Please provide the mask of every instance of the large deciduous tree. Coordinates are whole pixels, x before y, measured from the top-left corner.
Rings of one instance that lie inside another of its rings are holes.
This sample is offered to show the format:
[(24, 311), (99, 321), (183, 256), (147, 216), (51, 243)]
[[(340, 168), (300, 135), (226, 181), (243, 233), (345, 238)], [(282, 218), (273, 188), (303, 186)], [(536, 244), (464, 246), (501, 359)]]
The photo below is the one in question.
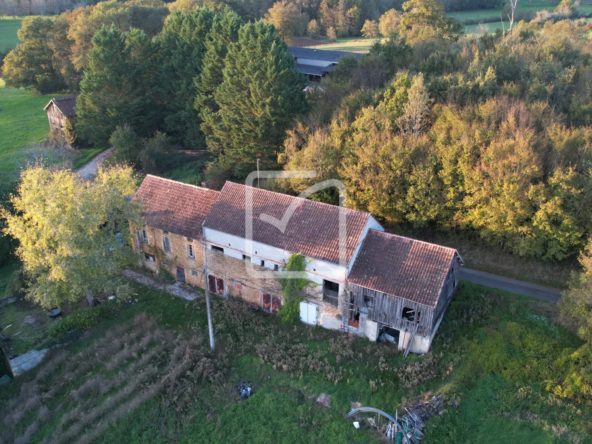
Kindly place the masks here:
[(287, 0), (283, 0), (275, 3), (268, 11), (265, 16), (265, 19), (268, 23), (273, 24), (278, 32), (287, 42), (291, 43), (294, 37), (303, 34), (306, 28), (306, 23), (307, 19), (306, 15), (301, 14), (296, 4)]
[(260, 21), (245, 25), (240, 29), (238, 42), (230, 45), (223, 73), (223, 82), (216, 90), (214, 98), (219, 108), (213, 119), (212, 135), (207, 138), (208, 147), (214, 151), (223, 152), (220, 160), (222, 165), (233, 172), (236, 177), (244, 177), (255, 168), (257, 158), (261, 159), (264, 168), (275, 167), (288, 129), (296, 117), (307, 110), (307, 101), (303, 90), (306, 84), (304, 76), (294, 70), (295, 62), (273, 26)]
[(462, 25), (455, 19), (446, 16), (443, 4), (437, 0), (410, 0), (403, 4), (403, 12), (400, 23), (400, 30), (402, 34), (406, 36), (408, 41), (415, 42), (426, 40), (436, 40), (440, 39), (456, 41), (463, 32)]
[(17, 254), (21, 261), (29, 283), (28, 296), (46, 308), (57, 306), (66, 301), (76, 301), (85, 296), (92, 307), (92, 295), (116, 292), (122, 296), (130, 294), (130, 290), (121, 272), (137, 260), (130, 245), (129, 222), (140, 224), (137, 208), (130, 198), (137, 185), (130, 167), (117, 167), (99, 170), (97, 178), (91, 182), (84, 182), (71, 170), (52, 170), (41, 167), (30, 167), (22, 173), (22, 181), (11, 201), (15, 212), (3, 211), (1, 215), (6, 221), (5, 232), (18, 240)]
[(54, 23), (51, 19), (41, 18), (32, 18), (26, 17), (23, 22), (22, 27), (18, 32), (18, 36), (24, 43), (9, 53), (4, 60), (3, 73), (7, 86), (17, 88), (23, 87), (33, 89), (44, 94), (64, 89), (65, 83), (59, 69), (55, 64), (53, 54), (48, 44), (48, 40), (54, 28)]
[(153, 92), (156, 76), (155, 59), (154, 55), (156, 48), (149, 38), (140, 30), (132, 30), (125, 34), (112, 27), (108, 29), (104, 27), (93, 37), (93, 47), (89, 53), (87, 64), (80, 87), (81, 91), (77, 101), (77, 121), (76, 128), (81, 137), (90, 141), (101, 147), (107, 147), (110, 136), (118, 126), (128, 124), (141, 136), (147, 136), (153, 132), (160, 113)]

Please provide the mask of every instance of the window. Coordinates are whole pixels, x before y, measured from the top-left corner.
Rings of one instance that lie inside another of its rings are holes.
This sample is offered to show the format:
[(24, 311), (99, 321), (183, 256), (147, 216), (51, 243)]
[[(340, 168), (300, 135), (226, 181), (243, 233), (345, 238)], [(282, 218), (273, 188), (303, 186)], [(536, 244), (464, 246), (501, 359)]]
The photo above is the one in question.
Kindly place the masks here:
[(212, 251), (213, 251), (221, 253), (224, 253), (224, 248), (216, 246), (213, 246), (211, 247)]
[(146, 261), (151, 262), (155, 262), (155, 256), (151, 254), (147, 253), (144, 253), (144, 254)]
[(419, 322), (421, 313), (412, 308), (404, 307), (403, 310), (402, 314), (402, 318), (412, 322)]
[(247, 261), (249, 262), (251, 261), (251, 257), (247, 255), (243, 254), (242, 257), (243, 261)]
[(364, 295), (364, 303), (367, 308), (373, 308), (374, 304), (374, 298), (371, 296)]
[(142, 229), (140, 232), (140, 237), (142, 242), (144, 243), (148, 243), (148, 238), (146, 230)]
[(265, 262), (266, 261), (262, 260), (260, 262), (261, 267), (265, 267)]
[(165, 253), (169, 253), (171, 252), (171, 248), (169, 238), (167, 237), (163, 237), (163, 245), (164, 251)]
[(195, 254), (193, 245), (189, 244), (187, 246), (187, 250), (188, 256), (189, 258), (193, 259), (195, 258)]
[(274, 271), (279, 271), (279, 266), (278, 264), (274, 264)]
[(198, 273), (196, 269), (192, 269), (191, 272), (192, 276), (198, 276)]
[(323, 301), (328, 303), (336, 307), (338, 306), (339, 284), (335, 282), (324, 280), (323, 283)]

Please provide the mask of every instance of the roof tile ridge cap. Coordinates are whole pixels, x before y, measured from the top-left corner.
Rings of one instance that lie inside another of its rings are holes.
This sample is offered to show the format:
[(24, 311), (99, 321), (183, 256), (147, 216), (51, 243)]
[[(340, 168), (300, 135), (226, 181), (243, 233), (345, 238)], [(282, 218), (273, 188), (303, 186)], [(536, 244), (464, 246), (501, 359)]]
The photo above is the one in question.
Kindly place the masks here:
[(159, 180), (167, 181), (172, 183), (190, 187), (196, 188), (200, 190), (209, 191), (207, 192), (221, 193), (218, 191), (207, 188), (201, 187), (196, 185), (184, 183), (184, 182), (177, 181), (159, 176), (152, 175), (147, 173), (146, 178), (150, 177)]
[(433, 246), (444, 249), (455, 251), (457, 251), (457, 249), (450, 247), (445, 246), (438, 244), (425, 241), (396, 234), (385, 232), (387, 231), (379, 231), (374, 229), (370, 229), (377, 232), (378, 233), (382, 233), (389, 236), (394, 237), (411, 240), (411, 241)]

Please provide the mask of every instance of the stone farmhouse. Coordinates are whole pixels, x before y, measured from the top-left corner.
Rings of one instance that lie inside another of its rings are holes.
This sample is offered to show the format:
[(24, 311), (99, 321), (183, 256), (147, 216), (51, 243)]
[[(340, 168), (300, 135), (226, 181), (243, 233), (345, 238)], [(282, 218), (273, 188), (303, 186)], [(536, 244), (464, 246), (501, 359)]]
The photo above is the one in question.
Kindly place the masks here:
[(362, 212), (229, 182), (219, 192), (148, 175), (134, 196), (143, 206), (145, 226), (135, 232), (135, 245), (143, 265), (152, 270), (165, 269), (180, 281), (208, 289), (219, 296), (239, 298), (270, 313), (277, 313), (283, 302), (283, 293), (278, 276), (292, 254), (300, 254), (306, 257), (306, 276), (314, 284), (306, 289), (306, 298), (300, 305), (300, 317), (303, 322), (366, 337), (375, 341), (383, 331), (402, 349), (418, 353), (427, 352), (459, 281), (459, 271), (462, 261), (457, 250), (383, 232), (383, 227), (368, 213)]

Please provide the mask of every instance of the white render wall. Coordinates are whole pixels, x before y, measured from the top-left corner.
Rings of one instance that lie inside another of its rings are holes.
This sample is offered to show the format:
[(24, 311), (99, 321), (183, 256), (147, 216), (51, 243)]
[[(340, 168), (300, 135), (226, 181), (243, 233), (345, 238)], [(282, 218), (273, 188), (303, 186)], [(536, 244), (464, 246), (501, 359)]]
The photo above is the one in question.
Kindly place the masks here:
[[(260, 260), (265, 260), (265, 267), (273, 270), (275, 263), (279, 266), (280, 270), (294, 252), (292, 252), (258, 242), (252, 241), (252, 251), (247, 251), (247, 242), (242, 238), (205, 227), (203, 227), (204, 236), (208, 250), (213, 246), (224, 248), (224, 254), (242, 260), (243, 254), (251, 257), (251, 262), (260, 266)], [(319, 285), (323, 285), (323, 280), (328, 280), (339, 283), (339, 293), (343, 291), (347, 273), (347, 268), (331, 263), (307, 257), (306, 259), (307, 263), (306, 270), (309, 279)]]
[(296, 63), (323, 67), (327, 67), (333, 64), (337, 63), (329, 61), (312, 59), (300, 58), (296, 58)]

